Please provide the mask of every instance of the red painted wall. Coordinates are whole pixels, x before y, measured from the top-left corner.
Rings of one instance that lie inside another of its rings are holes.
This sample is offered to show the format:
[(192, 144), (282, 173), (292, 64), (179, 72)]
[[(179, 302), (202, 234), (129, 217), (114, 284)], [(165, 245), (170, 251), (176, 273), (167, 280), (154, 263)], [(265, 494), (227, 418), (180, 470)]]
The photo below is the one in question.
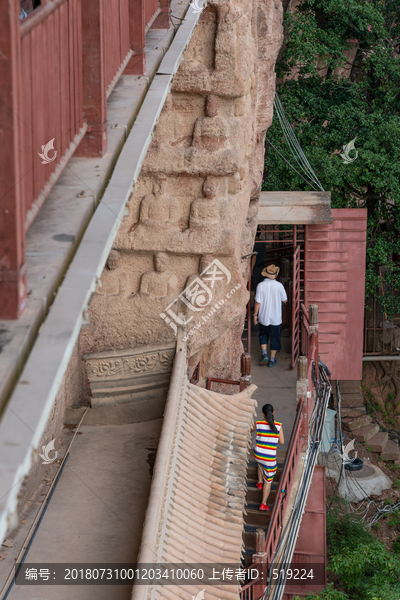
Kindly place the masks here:
[[(292, 570), (296, 568), (296, 564), (300, 566), (310, 565), (306, 569), (307, 573), (313, 567), (315, 575), (315, 582), (318, 574), (321, 580), (322, 572), (324, 572), (324, 578), (322, 583), (318, 585), (298, 584), (286, 585), (283, 600), (290, 600), (297, 595), (304, 598), (309, 591), (315, 593), (326, 587), (326, 497), (325, 474), (325, 467), (321, 466), (316, 466), (311, 483), (304, 513), (291, 565)], [(308, 582), (313, 581), (308, 578)]]
[(317, 304), (319, 309), (319, 356), (331, 371), (332, 379), (345, 380), (361, 380), (362, 374), (364, 302), (365, 278), (367, 209), (332, 209), (333, 223), (329, 225), (312, 225), (306, 226), (305, 272), (306, 278), (306, 305)]

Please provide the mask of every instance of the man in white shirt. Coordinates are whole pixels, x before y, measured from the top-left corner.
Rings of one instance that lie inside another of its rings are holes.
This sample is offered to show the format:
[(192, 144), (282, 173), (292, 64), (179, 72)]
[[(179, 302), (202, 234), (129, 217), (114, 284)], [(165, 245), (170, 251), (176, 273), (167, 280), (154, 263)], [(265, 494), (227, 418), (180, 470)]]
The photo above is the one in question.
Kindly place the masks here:
[[(269, 265), (261, 273), (267, 278), (258, 285), (256, 291), (254, 313), (254, 324), (259, 324), (259, 338), (262, 351), (261, 365), (275, 366), (277, 362), (275, 357), (277, 351), (281, 349), (281, 343), (280, 338), (282, 319), (282, 303), (287, 302), (287, 296), (283, 285), (276, 280), (279, 273), (279, 267), (273, 265)], [(267, 350), (267, 346), (270, 339), (270, 352), (271, 356), (268, 360)]]

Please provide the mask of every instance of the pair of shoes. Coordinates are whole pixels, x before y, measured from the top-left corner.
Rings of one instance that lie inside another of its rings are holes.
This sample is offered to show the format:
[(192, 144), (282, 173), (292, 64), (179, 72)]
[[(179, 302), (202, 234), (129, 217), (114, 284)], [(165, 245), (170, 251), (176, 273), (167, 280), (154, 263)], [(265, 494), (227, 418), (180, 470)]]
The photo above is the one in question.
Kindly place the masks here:
[(267, 355), (263, 355), (261, 358), (261, 359), (259, 364), (262, 365), (268, 365), (269, 361), (269, 359)]
[(257, 488), (261, 490), (262, 488), (263, 490), (263, 483), (257, 482), (256, 485)]
[(276, 359), (271, 358), (268, 365), (269, 367), (273, 367), (276, 366), (277, 362)]
[(261, 503), (260, 508), (259, 506), (259, 510), (264, 511), (270, 511), (270, 508), (265, 504)]

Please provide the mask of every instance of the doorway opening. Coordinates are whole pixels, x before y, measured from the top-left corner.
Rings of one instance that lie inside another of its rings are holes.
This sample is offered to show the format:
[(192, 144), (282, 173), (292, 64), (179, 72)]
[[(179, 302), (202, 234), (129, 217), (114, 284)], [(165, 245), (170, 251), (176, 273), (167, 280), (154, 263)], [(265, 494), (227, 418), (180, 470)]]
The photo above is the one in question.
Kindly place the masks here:
[(250, 294), (250, 299), (247, 308), (242, 340), (246, 352), (251, 353), (251, 338), (256, 332), (257, 328), (252, 323), (255, 291), (258, 284), (266, 278), (261, 275), (262, 269), (271, 264), (275, 264), (280, 269), (278, 278), (285, 288), (288, 300), (283, 306), (282, 315), (282, 334), (286, 333), (291, 336), (291, 366), (294, 367), (300, 352), (300, 325), (301, 305), (305, 300), (305, 225), (289, 225), (281, 224), (277, 225), (259, 224), (257, 230), (253, 251), (253, 255), (250, 259), (248, 287)]

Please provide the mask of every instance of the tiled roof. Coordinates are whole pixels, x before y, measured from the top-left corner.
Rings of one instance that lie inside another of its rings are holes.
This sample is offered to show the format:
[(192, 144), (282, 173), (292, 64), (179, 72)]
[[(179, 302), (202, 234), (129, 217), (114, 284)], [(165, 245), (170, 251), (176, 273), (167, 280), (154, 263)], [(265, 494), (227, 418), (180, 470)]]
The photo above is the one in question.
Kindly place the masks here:
[[(223, 395), (189, 384), (186, 378), (186, 360), (183, 347), (181, 353), (177, 351), (157, 458), (138, 563), (209, 563), (240, 564), (242, 546), (243, 515), (246, 487), (246, 472), (249, 432), (253, 419), (256, 403), (250, 396), (257, 387), (253, 385), (242, 392), (234, 395)], [(134, 585), (132, 600), (175, 599), (189, 600), (203, 589), (205, 585), (191, 585), (184, 581), (181, 586)], [(234, 582), (229, 585), (207, 586), (205, 594), (206, 600), (221, 598), (228, 600), (238, 598), (238, 584)]]

